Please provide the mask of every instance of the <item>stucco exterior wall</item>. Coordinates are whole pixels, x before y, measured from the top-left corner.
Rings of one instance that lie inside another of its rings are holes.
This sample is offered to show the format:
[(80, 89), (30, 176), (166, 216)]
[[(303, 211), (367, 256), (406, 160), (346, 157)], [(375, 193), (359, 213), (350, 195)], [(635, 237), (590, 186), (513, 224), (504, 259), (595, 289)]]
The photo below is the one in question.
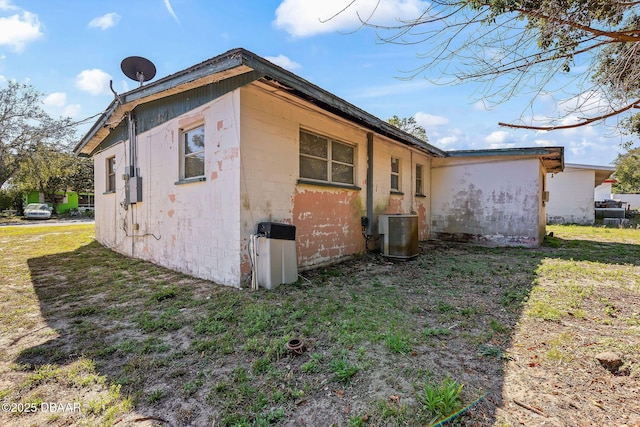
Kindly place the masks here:
[[(366, 215), (367, 158), (367, 131), (341, 119), (297, 102), (272, 95), (261, 87), (252, 85), (241, 89), (242, 135), (241, 157), (243, 170), (240, 188), (241, 209), (240, 232), (243, 243), (242, 273), (248, 275), (250, 268), (246, 247), (250, 235), (255, 232), (258, 223), (264, 221), (281, 222), (296, 225), (296, 244), (298, 268), (302, 270), (361, 253), (365, 250), (365, 240), (362, 235), (361, 218)], [(419, 237), (426, 239), (429, 235), (429, 197), (414, 197), (415, 183), (411, 182), (416, 161), (424, 166), (424, 189), (429, 189), (430, 156), (374, 135), (374, 214), (418, 212), (421, 225)], [(355, 188), (342, 188), (299, 182), (299, 133), (301, 128), (355, 146)], [(392, 154), (401, 159), (403, 195), (390, 195), (390, 158)]]
[[(128, 141), (113, 146), (95, 156), (96, 208), (96, 237), (99, 242), (122, 253), (147, 260), (175, 270), (230, 286), (241, 286), (240, 264), (240, 210), (239, 91), (235, 91), (178, 117), (137, 136), (139, 174), (142, 178), (142, 202), (130, 205), (127, 210), (123, 205), (125, 199), (124, 182), (121, 177), (128, 160)], [(205, 123), (205, 181), (184, 183), (179, 183), (179, 137), (181, 129), (199, 123)], [(104, 195), (106, 176), (106, 158), (116, 155), (116, 193)]]
[(547, 188), (550, 193), (549, 200), (547, 204), (547, 223), (553, 223), (578, 224), (593, 224), (595, 220), (594, 201), (594, 192), (595, 170), (565, 167), (564, 172), (547, 175)]
[(487, 157), (471, 158), (437, 158), (432, 160), (431, 203), (431, 225), (432, 237), (439, 239), (466, 241), (490, 245), (519, 246), (535, 246), (539, 244), (544, 235), (544, 208), (541, 202), (543, 187), (543, 171), (540, 161), (536, 158), (511, 159), (502, 157), (492, 158)]

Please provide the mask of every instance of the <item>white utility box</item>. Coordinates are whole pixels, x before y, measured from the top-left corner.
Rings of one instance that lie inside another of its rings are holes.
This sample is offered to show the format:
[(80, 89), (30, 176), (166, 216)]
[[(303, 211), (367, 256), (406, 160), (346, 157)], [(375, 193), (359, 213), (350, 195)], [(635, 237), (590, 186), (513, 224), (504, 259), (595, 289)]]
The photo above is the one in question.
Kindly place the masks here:
[(257, 258), (257, 277), (258, 285), (267, 289), (271, 289), (281, 284), (295, 283), (298, 279), (297, 258), (295, 236), (295, 226), (287, 224), (270, 223), (265, 222), (258, 225), (258, 235), (256, 252)]

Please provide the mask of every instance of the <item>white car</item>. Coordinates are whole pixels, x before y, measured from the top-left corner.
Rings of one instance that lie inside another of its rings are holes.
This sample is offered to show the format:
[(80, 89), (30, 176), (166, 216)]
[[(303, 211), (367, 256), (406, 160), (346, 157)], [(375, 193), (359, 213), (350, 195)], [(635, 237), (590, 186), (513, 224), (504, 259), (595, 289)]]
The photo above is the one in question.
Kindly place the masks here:
[(24, 209), (24, 217), (27, 219), (49, 219), (51, 216), (52, 208), (46, 204), (42, 203), (32, 203), (27, 205)]

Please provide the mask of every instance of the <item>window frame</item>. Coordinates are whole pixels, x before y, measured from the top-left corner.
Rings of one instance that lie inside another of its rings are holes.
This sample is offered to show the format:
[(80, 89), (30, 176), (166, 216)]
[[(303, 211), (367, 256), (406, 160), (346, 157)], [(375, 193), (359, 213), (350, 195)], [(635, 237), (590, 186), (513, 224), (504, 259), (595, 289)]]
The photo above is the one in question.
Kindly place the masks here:
[[(200, 181), (204, 179), (206, 175), (205, 165), (206, 143), (205, 122), (199, 122), (187, 127), (181, 128), (179, 134), (179, 182), (184, 181)], [(185, 144), (189, 135), (197, 131), (199, 131), (202, 130), (203, 138), (203, 145), (201, 150), (189, 153), (185, 153)], [(202, 157), (202, 174), (187, 176), (186, 160), (189, 158), (201, 157)]]
[(106, 158), (106, 180), (105, 193), (114, 193), (116, 190), (116, 155)]
[[(401, 159), (398, 157), (391, 156), (390, 161), (390, 186), (391, 192), (400, 193), (402, 188), (401, 181)], [(394, 160), (397, 167), (397, 171), (394, 171)], [(396, 178), (396, 187), (394, 187), (394, 178)]]
[(421, 164), (416, 163), (415, 165), (416, 169), (415, 174), (416, 172), (415, 181), (415, 194), (421, 196), (425, 195), (424, 188), (424, 166)]
[[(357, 145), (348, 143), (328, 136), (304, 129), (300, 129), (298, 145), (299, 149), (299, 179), (304, 182), (308, 182), (320, 184), (350, 187), (356, 187), (356, 173)], [(301, 147), (302, 135), (303, 133), (326, 140), (327, 144), (326, 153), (326, 157), (323, 157), (309, 153), (303, 153)], [(326, 174), (325, 179), (321, 179), (304, 176), (302, 167), (300, 163), (303, 158), (324, 161), (326, 165)], [(334, 165), (342, 165), (351, 168), (351, 182), (345, 182), (334, 180), (333, 175), (334, 169)], [(352, 152), (352, 163), (342, 161), (335, 158), (334, 149), (334, 144), (350, 148)]]

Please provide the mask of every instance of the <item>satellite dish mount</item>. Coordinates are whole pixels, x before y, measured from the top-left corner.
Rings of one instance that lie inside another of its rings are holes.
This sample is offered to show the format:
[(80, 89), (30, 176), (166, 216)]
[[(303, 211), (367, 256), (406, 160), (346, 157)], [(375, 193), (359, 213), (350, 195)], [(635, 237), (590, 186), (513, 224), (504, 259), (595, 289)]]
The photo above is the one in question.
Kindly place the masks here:
[(156, 73), (156, 68), (152, 62), (145, 58), (137, 56), (132, 56), (124, 59), (121, 63), (121, 69), (125, 75), (131, 79), (139, 82), (140, 86), (145, 82), (154, 78)]

